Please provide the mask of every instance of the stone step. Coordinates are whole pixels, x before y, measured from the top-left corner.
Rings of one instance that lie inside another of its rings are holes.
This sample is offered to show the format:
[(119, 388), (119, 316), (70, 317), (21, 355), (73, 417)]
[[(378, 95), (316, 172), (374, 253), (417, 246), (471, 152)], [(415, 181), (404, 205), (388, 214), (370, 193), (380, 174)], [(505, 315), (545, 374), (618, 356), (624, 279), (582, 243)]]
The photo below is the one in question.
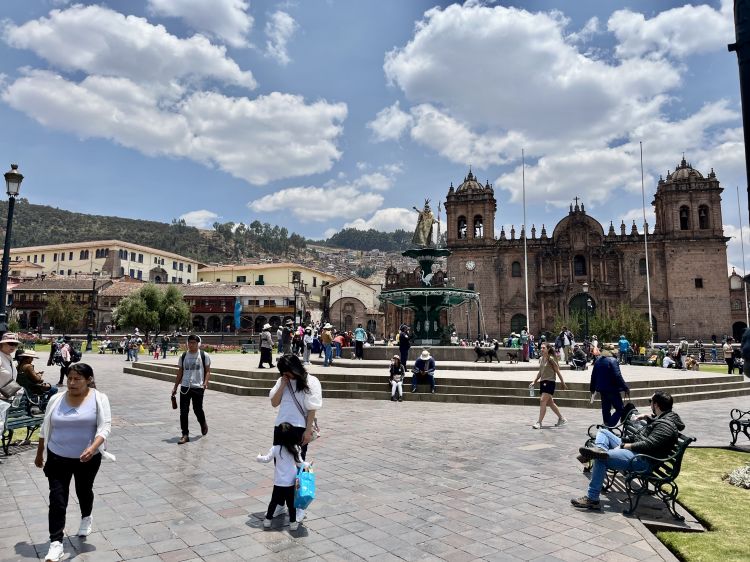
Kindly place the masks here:
[[(502, 387), (471, 386), (473, 379), (457, 379), (461, 384), (455, 385), (439, 384), (436, 394), (430, 394), (426, 385), (419, 385), (419, 393), (410, 393), (410, 385), (405, 385), (404, 400), (424, 400), (440, 402), (480, 403), (493, 404), (538, 405), (539, 398), (528, 396), (528, 387), (517, 381), (491, 381), (508, 384)], [(677, 387), (671, 392), (676, 402), (723, 398), (750, 395), (750, 383), (721, 381), (720, 382)], [(326, 398), (387, 400), (390, 396), (384, 376), (382, 382), (352, 383), (345, 381), (322, 381)], [(212, 378), (209, 389), (238, 395), (267, 396), (274, 381), (265, 378), (259, 379), (240, 376), (217, 373)], [(560, 407), (589, 408), (599, 408), (599, 400), (591, 406), (588, 391), (571, 390), (556, 392), (555, 401)], [(175, 370), (161, 364), (159, 370), (148, 364), (136, 364), (124, 369), (125, 373), (173, 382)], [(631, 400), (638, 407), (646, 407), (651, 394), (649, 386), (639, 390), (633, 389)]]
[[(634, 395), (640, 390), (664, 388), (678, 389), (709, 384), (737, 384), (750, 386), (750, 379), (736, 375), (718, 375), (703, 377), (653, 379), (632, 381), (628, 383)], [(498, 388), (518, 388), (527, 390), (531, 376), (526, 379), (520, 377), (516, 380), (488, 378), (443, 377), (438, 374), (437, 381), (441, 386), (464, 386)], [(339, 373), (326, 371), (315, 374), (322, 383), (364, 383), (385, 384), (388, 378), (387, 372), (381, 369), (379, 373)], [(212, 379), (221, 376), (236, 377), (240, 379), (277, 381), (279, 374), (276, 369), (264, 369), (242, 370), (217, 368), (212, 370)], [(176, 365), (150, 363), (133, 363), (133, 367), (167, 373), (174, 377), (177, 371)], [(584, 391), (588, 393), (589, 384), (585, 382), (569, 382), (568, 386), (571, 391)], [(407, 374), (406, 383), (411, 385), (411, 376)]]

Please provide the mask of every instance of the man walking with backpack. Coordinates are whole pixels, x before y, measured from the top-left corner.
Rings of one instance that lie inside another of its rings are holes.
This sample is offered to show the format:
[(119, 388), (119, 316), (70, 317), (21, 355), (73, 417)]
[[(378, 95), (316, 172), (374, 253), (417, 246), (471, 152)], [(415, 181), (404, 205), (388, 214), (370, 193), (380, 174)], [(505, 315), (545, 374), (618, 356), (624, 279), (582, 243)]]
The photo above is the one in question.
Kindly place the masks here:
[(188, 350), (182, 354), (178, 362), (178, 370), (172, 394), (173, 402), (173, 407), (176, 407), (175, 397), (179, 386), (180, 392), (180, 422), (182, 435), (177, 444), (184, 444), (190, 441), (189, 435), (188, 416), (191, 400), (193, 405), (193, 411), (200, 425), (202, 435), (208, 434), (208, 429), (203, 408), (203, 402), (205, 390), (209, 385), (211, 358), (203, 351), (199, 349), (201, 338), (193, 333), (187, 338)]
[(591, 376), (590, 384), (591, 402), (593, 403), (595, 393), (600, 392), (603, 424), (608, 427), (612, 427), (618, 424), (624, 408), (623, 401), (620, 393), (624, 392), (629, 398), (629, 388), (622, 377), (618, 362), (609, 351), (605, 349), (595, 361)]

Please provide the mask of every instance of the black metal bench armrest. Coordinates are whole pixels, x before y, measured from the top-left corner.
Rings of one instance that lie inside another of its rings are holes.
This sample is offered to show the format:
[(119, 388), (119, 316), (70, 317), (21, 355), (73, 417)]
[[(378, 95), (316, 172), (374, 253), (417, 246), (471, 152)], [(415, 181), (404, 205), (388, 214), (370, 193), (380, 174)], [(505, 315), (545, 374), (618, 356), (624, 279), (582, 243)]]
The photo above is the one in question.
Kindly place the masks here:
[(733, 420), (742, 420), (743, 416), (744, 417), (747, 416), (747, 420), (743, 420), (743, 421), (750, 421), (750, 411), (743, 411), (739, 409), (736, 408), (731, 410), (730, 415)]

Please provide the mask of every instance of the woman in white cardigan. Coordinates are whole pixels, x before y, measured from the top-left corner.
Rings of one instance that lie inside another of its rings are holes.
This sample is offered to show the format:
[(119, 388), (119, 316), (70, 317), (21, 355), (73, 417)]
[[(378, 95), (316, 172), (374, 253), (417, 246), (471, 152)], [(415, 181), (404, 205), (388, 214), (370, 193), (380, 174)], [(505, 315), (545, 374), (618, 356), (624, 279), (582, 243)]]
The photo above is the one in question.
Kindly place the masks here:
[(81, 521), (77, 536), (87, 536), (92, 530), (93, 484), (103, 457), (114, 460), (114, 456), (106, 452), (106, 442), (111, 430), (111, 413), (108, 397), (94, 388), (94, 374), (92, 368), (83, 362), (71, 366), (68, 373), (67, 391), (56, 394), (51, 398), (46, 410), (35, 461), (36, 466), (43, 469), (49, 483), (49, 517), (50, 549), (44, 560), (54, 562), (64, 559), (63, 541), (71, 478), (75, 477), (75, 489), (81, 509)]

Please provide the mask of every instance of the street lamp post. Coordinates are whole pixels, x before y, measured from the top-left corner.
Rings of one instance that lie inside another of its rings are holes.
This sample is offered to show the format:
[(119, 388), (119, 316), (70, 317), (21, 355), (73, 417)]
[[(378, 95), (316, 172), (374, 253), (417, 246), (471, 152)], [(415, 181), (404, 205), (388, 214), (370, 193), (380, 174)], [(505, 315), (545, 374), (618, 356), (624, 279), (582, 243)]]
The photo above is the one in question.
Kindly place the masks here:
[(6, 303), (7, 305), (7, 288), (9, 268), (12, 225), (13, 215), (15, 203), (15, 199), (19, 194), (23, 176), (18, 170), (18, 164), (11, 164), (11, 170), (5, 173), (4, 176), (6, 183), (6, 192), (9, 198), (7, 222), (5, 236), (4, 247), (4, 251), (0, 276), (0, 334), (6, 333), (8, 329)]
[(38, 330), (40, 338), (42, 336), (43, 332), (43, 324), (47, 301), (47, 293), (43, 291), (42, 298), (42, 311)]
[(340, 313), (339, 326), (338, 328), (340, 332), (342, 329), (342, 317), (343, 301), (342, 303), (343, 295), (343, 287), (340, 287), (339, 311)]
[(589, 292), (589, 286), (587, 282), (584, 282), (582, 286), (583, 291), (587, 298), (586, 300), (585, 317), (585, 328), (584, 341), (587, 341), (589, 337), (589, 309), (592, 303), (590, 297), (588, 296)]
[(95, 321), (94, 304), (96, 292), (96, 275), (98, 274), (98, 270), (95, 270), (92, 274), (92, 287), (90, 301), (89, 317), (87, 338), (86, 351), (92, 351), (93, 347), (92, 347), (94, 324)]

